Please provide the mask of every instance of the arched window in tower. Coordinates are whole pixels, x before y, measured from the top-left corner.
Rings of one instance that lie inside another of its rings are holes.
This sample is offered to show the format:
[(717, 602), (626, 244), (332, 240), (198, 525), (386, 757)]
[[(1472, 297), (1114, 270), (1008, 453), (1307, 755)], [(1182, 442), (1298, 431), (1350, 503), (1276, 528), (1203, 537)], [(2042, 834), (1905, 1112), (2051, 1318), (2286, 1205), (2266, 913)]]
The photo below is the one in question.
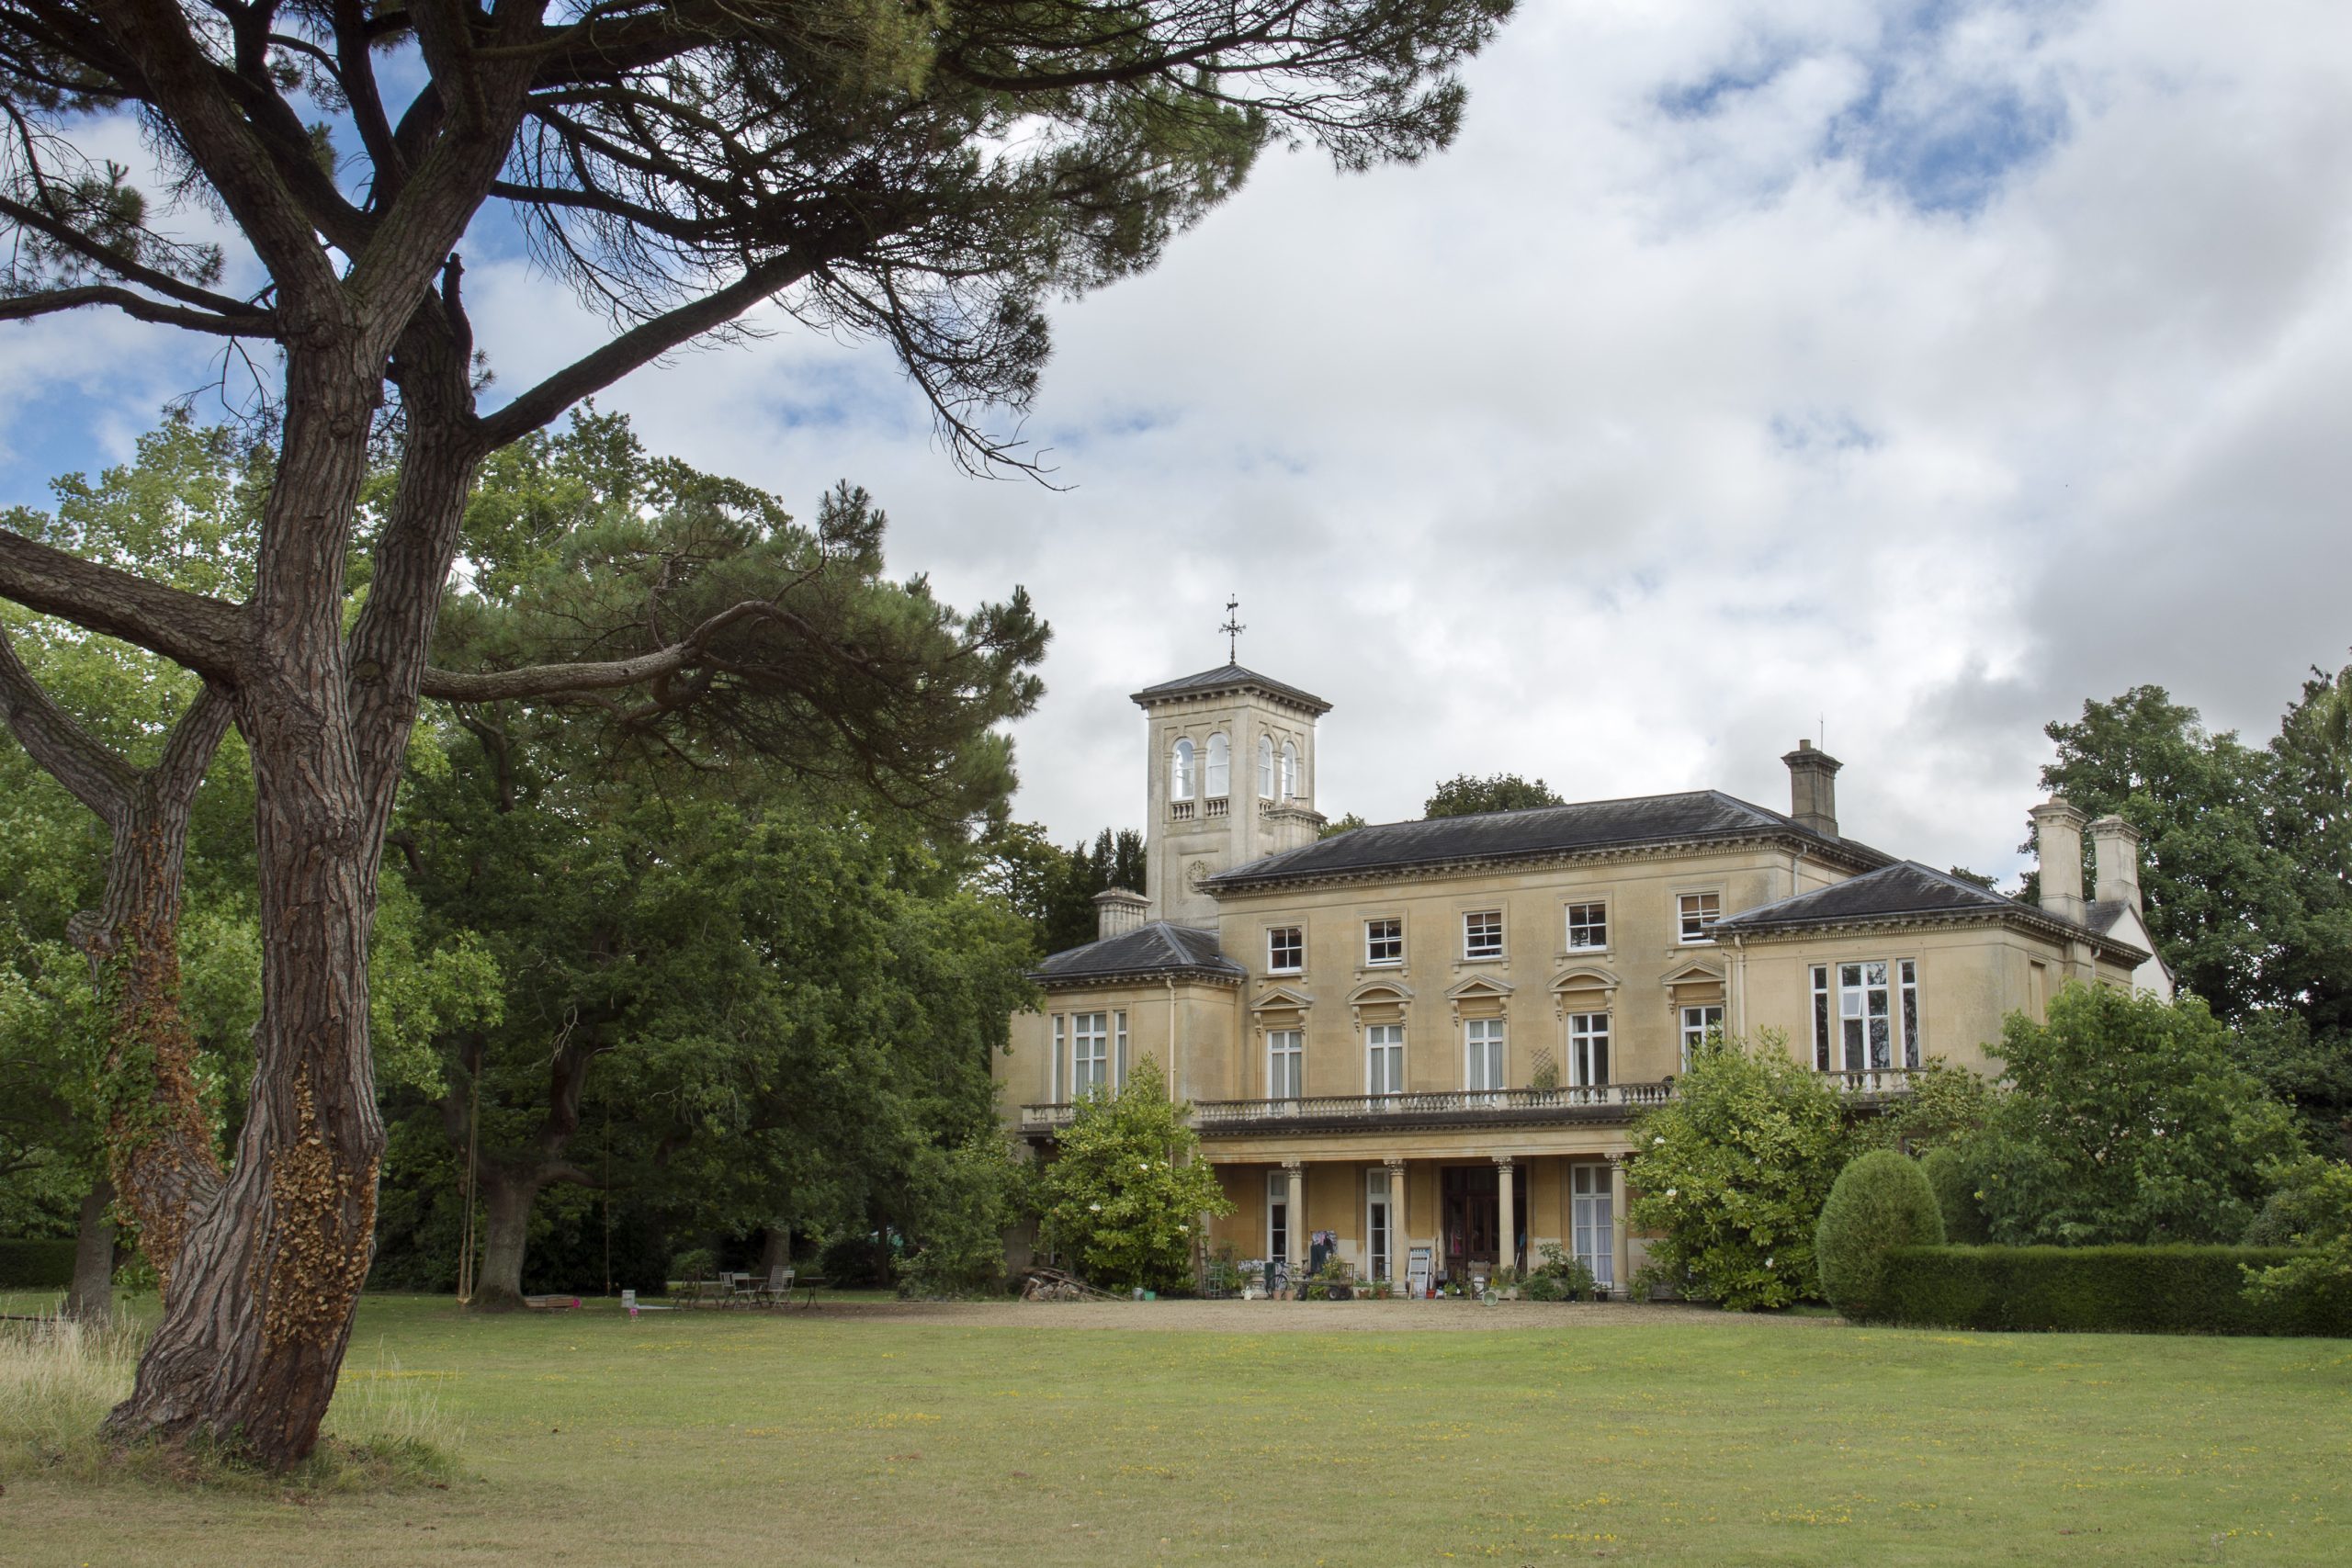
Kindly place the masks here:
[(1302, 780), (1300, 776), (1299, 755), (1295, 743), (1286, 741), (1283, 748), (1281, 764), (1281, 795), (1283, 799), (1297, 798), (1302, 793)]
[(1216, 799), (1229, 795), (1230, 750), (1228, 737), (1220, 730), (1208, 739), (1204, 795), (1207, 798)]
[(1261, 798), (1270, 799), (1276, 798), (1276, 778), (1274, 751), (1271, 738), (1261, 735), (1257, 743), (1258, 763), (1258, 793)]
[(1194, 744), (1190, 739), (1180, 739), (1173, 748), (1170, 771), (1170, 795), (1173, 800), (1189, 801), (1194, 796)]

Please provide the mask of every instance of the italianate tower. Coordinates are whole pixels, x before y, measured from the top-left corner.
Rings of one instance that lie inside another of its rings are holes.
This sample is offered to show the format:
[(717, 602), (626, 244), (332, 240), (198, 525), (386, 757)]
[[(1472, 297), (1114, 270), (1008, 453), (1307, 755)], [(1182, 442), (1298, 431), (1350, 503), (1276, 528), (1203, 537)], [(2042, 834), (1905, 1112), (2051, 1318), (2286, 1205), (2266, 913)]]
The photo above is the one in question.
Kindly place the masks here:
[(1316, 721), (1331, 705), (1311, 694), (1230, 662), (1225, 667), (1149, 687), (1132, 695), (1148, 717), (1148, 886), (1150, 918), (1199, 928), (1216, 925), (1216, 904), (1204, 886), (1209, 877), (1267, 855), (1314, 842), (1326, 820), (1314, 807)]

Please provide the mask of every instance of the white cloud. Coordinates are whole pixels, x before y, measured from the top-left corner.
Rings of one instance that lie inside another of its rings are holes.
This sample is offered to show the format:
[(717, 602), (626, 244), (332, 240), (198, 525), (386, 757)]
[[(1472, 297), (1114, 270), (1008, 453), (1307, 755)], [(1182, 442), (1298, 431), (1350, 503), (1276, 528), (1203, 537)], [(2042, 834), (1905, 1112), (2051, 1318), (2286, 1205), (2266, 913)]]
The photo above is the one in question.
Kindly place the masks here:
[[(1477, 66), (1462, 143), (1423, 165), (1341, 179), (1312, 157), (1275, 158), (1151, 274), (1056, 311), (1057, 352), (1027, 433), (1053, 451), (1068, 492), (963, 479), (928, 441), (924, 415), (880, 355), (789, 330), (750, 348), (685, 355), (615, 390), (653, 445), (808, 502), (837, 476), (866, 483), (894, 515), (894, 558), (967, 602), (1027, 583), (1057, 629), (1044, 709), (1022, 726), (1023, 810), (1067, 839), (1141, 818), (1144, 758), (1128, 691), (1221, 660), (1223, 599), (1242, 593), (1245, 662), (1330, 697), (1318, 787), (1327, 811), (1407, 817), (1439, 776), (1510, 768), (1583, 796), (1713, 784), (1778, 805), (1782, 750), (1826, 720), (1849, 830), (1897, 852), (1998, 870), (2021, 833), (2049, 720), (2142, 680), (2164, 682), (2218, 723), (2266, 732), (2305, 662), (2343, 658), (2352, 464), (2333, 408), (2352, 367), (2352, 251), (2341, 194), (2352, 182), (2352, 20), (2324, 3), (2216, 11), (2178, 0), (1888, 7), (1858, 0), (1730, 5), (1531, 6)], [(576, 306), (511, 261), (469, 273), (482, 339), (509, 390), (557, 362), (582, 330)], [(32, 385), (9, 350), (0, 393)]]

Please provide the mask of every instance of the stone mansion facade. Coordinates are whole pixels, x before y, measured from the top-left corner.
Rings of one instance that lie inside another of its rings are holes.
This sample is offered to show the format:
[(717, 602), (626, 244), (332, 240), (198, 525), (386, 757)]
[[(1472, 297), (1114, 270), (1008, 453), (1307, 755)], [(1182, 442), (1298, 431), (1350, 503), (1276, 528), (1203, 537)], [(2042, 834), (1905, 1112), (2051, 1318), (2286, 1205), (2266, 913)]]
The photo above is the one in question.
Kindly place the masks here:
[(1792, 805), (1784, 813), (1707, 790), (1361, 828), (1326, 839), (1315, 803), (1317, 724), (1330, 705), (1301, 690), (1233, 664), (1136, 693), (1148, 721), (1148, 888), (1101, 895), (1101, 939), (1041, 962), (1042, 1010), (1019, 1015), (995, 1069), (1018, 1132), (1045, 1157), (1082, 1097), (1116, 1086), (1142, 1057), (1156, 1058), (1193, 1119), (1235, 1213), (1214, 1223), (1207, 1245), (1304, 1269), (1312, 1235), (1323, 1232), (1362, 1275), (1409, 1282), (1479, 1277), (1558, 1242), (1608, 1283), (1627, 1280), (1642, 1249), (1623, 1223), (1631, 1122), (1669, 1097), (1693, 1047), (1713, 1032), (1778, 1042), (1861, 1104), (1883, 1102), (1931, 1055), (1980, 1070), (2007, 1012), (2036, 1014), (2066, 979), (2170, 991), (2141, 919), (2136, 833), (2119, 818), (2088, 824), (2097, 857), (2093, 898), (2082, 887), (2084, 816), (2058, 799), (2033, 808), (2043, 854), (2041, 903), (2028, 905), (1842, 836), (1835, 804), (1836, 761), (1805, 741), (1788, 754)]

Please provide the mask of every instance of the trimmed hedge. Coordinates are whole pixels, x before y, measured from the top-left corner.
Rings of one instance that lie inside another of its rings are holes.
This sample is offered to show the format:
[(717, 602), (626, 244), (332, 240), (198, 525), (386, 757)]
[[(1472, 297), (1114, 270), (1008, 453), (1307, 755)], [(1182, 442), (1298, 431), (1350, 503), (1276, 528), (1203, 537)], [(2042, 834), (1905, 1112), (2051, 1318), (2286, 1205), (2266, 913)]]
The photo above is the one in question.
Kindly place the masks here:
[(1940, 1246), (1947, 1239), (1934, 1192), (1917, 1163), (1890, 1149), (1867, 1152), (1848, 1164), (1831, 1189), (1816, 1225), (1815, 1249), (1823, 1296), (1847, 1318), (1864, 1322), (1884, 1316), (1883, 1296), (1887, 1252), (1896, 1247)]
[(2247, 1299), (2245, 1269), (2276, 1266), (2299, 1254), (2289, 1248), (2211, 1246), (2109, 1246), (2076, 1247), (1943, 1247), (1894, 1248), (1887, 1254), (1883, 1296), (1885, 1321), (1903, 1325), (1995, 1331), (2133, 1332), (2352, 1337), (2352, 1293), (2278, 1305)]
[(0, 1288), (25, 1289), (71, 1289), (77, 1243), (72, 1239), (0, 1239)]

